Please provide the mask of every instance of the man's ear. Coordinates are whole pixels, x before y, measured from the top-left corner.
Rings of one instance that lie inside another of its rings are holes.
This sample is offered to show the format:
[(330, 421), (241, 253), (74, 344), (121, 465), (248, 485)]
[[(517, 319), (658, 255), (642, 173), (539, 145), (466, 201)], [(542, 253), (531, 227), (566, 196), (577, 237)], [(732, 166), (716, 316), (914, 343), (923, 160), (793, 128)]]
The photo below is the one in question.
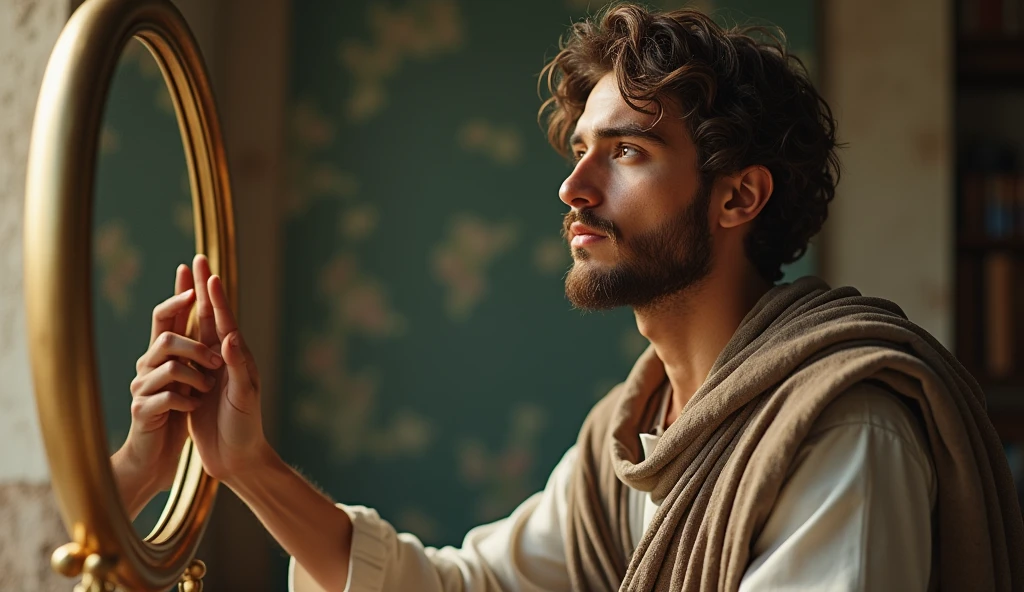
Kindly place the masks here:
[(718, 215), (720, 226), (724, 228), (734, 228), (751, 221), (757, 216), (767, 203), (773, 192), (773, 179), (769, 170), (761, 165), (753, 165), (733, 175), (728, 176), (721, 179), (726, 185), (727, 193)]

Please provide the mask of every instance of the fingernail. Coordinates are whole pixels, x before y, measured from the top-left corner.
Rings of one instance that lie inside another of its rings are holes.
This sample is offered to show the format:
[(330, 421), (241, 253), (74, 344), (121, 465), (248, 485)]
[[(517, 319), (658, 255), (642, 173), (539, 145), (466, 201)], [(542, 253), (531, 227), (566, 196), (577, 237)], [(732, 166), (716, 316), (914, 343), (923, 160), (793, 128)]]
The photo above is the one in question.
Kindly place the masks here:
[(230, 343), (231, 341), (231, 346), (237, 348), (239, 345), (239, 338), (237, 333), (231, 337)]
[(194, 291), (194, 289), (189, 289), (184, 291), (180, 294), (180, 298), (184, 300), (191, 296)]
[(215, 368), (219, 368), (223, 362), (223, 358), (219, 355), (214, 352), (211, 356), (211, 363)]

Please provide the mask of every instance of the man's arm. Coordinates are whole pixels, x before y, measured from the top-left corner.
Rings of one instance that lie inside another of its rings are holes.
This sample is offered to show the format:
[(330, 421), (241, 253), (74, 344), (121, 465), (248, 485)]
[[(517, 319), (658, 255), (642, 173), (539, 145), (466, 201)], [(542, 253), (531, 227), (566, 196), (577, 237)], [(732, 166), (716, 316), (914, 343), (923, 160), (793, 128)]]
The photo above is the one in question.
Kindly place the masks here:
[(326, 590), (344, 590), (347, 581), (352, 538), (352, 523), (347, 513), (338, 509), (331, 501), (291, 468), (268, 446), (260, 456), (261, 460), (226, 484), (247, 504), (271, 535), (289, 554), (298, 559), (313, 578)]
[[(352, 530), (350, 546), (346, 555), (324, 556), (323, 560), (344, 561), (349, 578), (347, 586), (327, 587), (320, 584), (307, 567), (306, 551), (299, 548), (316, 542), (300, 540), (295, 550), (290, 571), (290, 589), (294, 592), (352, 591), (485, 592), (551, 592), (568, 590), (570, 586), (564, 552), (564, 528), (567, 503), (567, 488), (576, 456), (576, 449), (571, 447), (553, 471), (544, 490), (527, 499), (508, 518), (470, 530), (460, 547), (429, 548), (424, 546), (413, 534), (399, 533), (371, 509), (353, 506), (341, 506), (334, 511), (351, 517)], [(281, 522), (282, 528), (292, 528), (287, 520)]]
[(830, 405), (815, 424), (758, 539), (753, 543), (752, 559), (739, 589), (746, 592), (781, 589), (878, 590), (928, 590), (931, 571), (931, 513), (935, 498), (935, 477), (925, 437), (908, 409), (891, 393), (873, 384), (858, 384)]
[[(191, 271), (193, 289), (182, 293), (155, 310), (154, 341), (139, 365), (146, 368), (133, 383), (132, 430), (170, 425), (173, 411), (189, 412), (188, 430), (208, 474), (231, 488), (244, 500), (279, 544), (298, 561), (303, 576), (310, 576), (322, 590), (342, 590), (350, 580), (355, 590), (526, 590), (563, 590), (569, 585), (562, 543), (572, 454), (567, 454), (552, 475), (547, 488), (522, 504), (508, 519), (472, 530), (462, 548), (426, 549), (412, 535), (399, 535), (372, 510), (338, 507), (280, 459), (267, 442), (262, 428), (259, 369), (240, 333), (220, 278), (212, 275), (206, 257), (198, 255)], [(123, 494), (130, 507), (143, 503), (152, 493), (149, 483), (152, 464), (127, 462), (132, 456), (118, 454), (114, 465)], [(165, 438), (141, 440), (130, 432), (129, 440), (147, 453), (145, 458), (176, 462), (181, 443), (163, 447)], [(197, 342), (182, 336), (179, 325), (194, 298), (199, 331)], [(205, 373), (175, 360), (181, 356), (203, 367)], [(193, 388), (188, 397), (175, 390), (182, 382)], [(183, 439), (185, 423), (180, 420), (181, 433), (172, 434)]]

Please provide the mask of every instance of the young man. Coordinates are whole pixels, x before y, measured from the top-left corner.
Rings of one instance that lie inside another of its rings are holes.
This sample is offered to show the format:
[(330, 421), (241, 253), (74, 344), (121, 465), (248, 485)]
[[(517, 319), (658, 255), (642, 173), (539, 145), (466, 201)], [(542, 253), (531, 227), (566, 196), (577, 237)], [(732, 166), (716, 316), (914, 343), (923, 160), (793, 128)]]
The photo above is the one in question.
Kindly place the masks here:
[[(170, 480), (184, 433), (183, 414), (208, 472), (236, 491), (293, 559), (294, 590), (690, 590), (803, 588), (822, 589), (1019, 589), (1024, 583), (1021, 516), (1000, 444), (985, 414), (982, 393), (953, 357), (891, 304), (809, 278), (776, 287), (782, 265), (797, 259), (825, 220), (839, 172), (832, 112), (781, 46), (756, 40), (743, 30), (723, 30), (697, 11), (656, 13), (622, 4), (575, 26), (545, 73), (551, 97), (544, 105), (551, 143), (576, 161), (558, 193), (569, 209), (563, 226), (575, 260), (565, 282), (568, 299), (581, 308), (633, 307), (640, 332), (652, 342), (625, 381), (597, 404), (545, 487), (505, 519), (470, 531), (461, 548), (427, 549), (412, 535), (399, 535), (371, 509), (334, 504), (280, 460), (262, 435), (258, 376), (217, 279), (202, 257), (177, 272), (177, 295), (155, 309), (151, 348), (138, 363), (131, 433), (113, 460), (132, 513)], [(193, 301), (201, 318), (199, 342), (180, 336)], [(186, 359), (211, 372), (202, 373), (174, 360)]]

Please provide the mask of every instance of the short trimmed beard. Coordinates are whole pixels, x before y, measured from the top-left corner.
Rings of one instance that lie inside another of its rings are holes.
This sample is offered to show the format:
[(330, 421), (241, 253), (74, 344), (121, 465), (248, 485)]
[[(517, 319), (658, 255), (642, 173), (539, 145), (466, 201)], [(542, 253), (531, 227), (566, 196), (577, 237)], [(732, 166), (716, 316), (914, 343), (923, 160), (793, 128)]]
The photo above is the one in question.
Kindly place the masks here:
[(585, 263), (590, 256), (585, 247), (571, 248), (574, 261), (565, 278), (567, 299), (576, 307), (589, 310), (604, 310), (624, 306), (640, 309), (650, 308), (669, 297), (694, 287), (709, 275), (712, 261), (712, 242), (708, 219), (711, 183), (702, 180), (692, 201), (678, 217), (669, 220), (664, 224), (625, 241), (612, 222), (599, 218), (589, 209), (573, 210), (566, 214), (563, 225), (563, 236), (568, 238), (570, 225), (577, 221), (598, 230), (604, 231), (620, 253), (621, 260), (610, 268), (603, 271)]

